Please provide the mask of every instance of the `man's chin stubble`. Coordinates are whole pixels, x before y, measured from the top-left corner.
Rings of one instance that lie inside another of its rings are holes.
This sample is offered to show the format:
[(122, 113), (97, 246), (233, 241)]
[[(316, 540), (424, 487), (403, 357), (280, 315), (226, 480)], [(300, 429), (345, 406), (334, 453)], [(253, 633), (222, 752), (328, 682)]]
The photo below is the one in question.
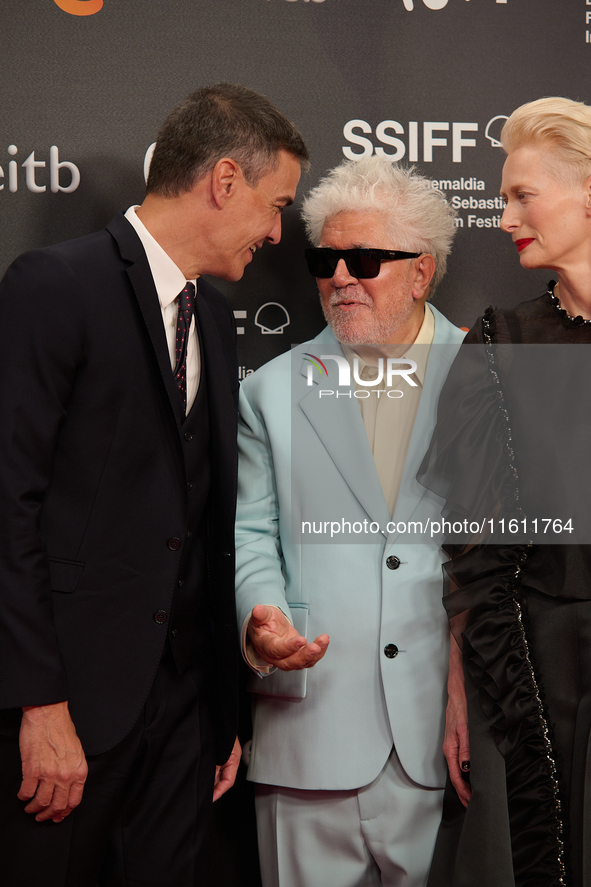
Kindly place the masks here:
[(385, 329), (383, 324), (378, 323), (373, 315), (364, 322), (357, 320), (352, 317), (343, 315), (338, 309), (330, 308), (326, 311), (323, 306), (323, 313), (337, 340), (341, 343), (349, 346), (375, 344), (387, 341), (392, 332), (390, 328)]
[(353, 318), (345, 316), (335, 307), (329, 307), (326, 311), (323, 305), (323, 312), (325, 319), (331, 328), (335, 336), (339, 342), (349, 345), (362, 344), (367, 342), (367, 337), (364, 331), (368, 327), (364, 324), (360, 330), (360, 323)]

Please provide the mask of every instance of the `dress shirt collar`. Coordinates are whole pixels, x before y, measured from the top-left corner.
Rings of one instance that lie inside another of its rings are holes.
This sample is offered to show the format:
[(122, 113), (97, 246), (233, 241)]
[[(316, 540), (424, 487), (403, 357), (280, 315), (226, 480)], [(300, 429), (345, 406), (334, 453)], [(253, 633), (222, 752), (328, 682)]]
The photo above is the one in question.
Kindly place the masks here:
[[(141, 241), (149, 264), (161, 307), (165, 308), (173, 302), (186, 285), (186, 279), (182, 272), (147, 229), (137, 215), (136, 210), (140, 207), (133, 205), (126, 211), (125, 217), (133, 227)], [(196, 285), (196, 278), (192, 282)]]

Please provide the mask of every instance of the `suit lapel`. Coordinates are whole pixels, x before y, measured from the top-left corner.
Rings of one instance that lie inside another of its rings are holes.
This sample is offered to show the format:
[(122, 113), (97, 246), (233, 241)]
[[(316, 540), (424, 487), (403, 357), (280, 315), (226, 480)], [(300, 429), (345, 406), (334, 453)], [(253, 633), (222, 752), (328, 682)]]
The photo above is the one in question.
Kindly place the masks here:
[[(358, 405), (354, 398), (318, 397), (318, 377), (314, 374), (314, 388), (306, 388), (306, 394), (301, 397), (301, 376), (307, 377), (309, 364), (303, 359), (303, 349), (297, 349), (292, 359), (302, 363), (293, 365), (294, 379), (297, 372), (300, 379), (299, 407), (313, 427), (343, 478), (370, 518), (384, 528), (388, 522), (410, 521), (427, 492), (415, 479), (436, 423), (438, 398), (455, 352), (460, 346), (462, 333), (434, 309), (435, 321), (434, 342), (430, 350), (422, 394), (414, 424), (394, 516), (390, 515), (381, 487)], [(323, 345), (326, 353), (343, 354), (330, 331), (326, 330), (309, 344), (316, 356), (321, 356)], [(335, 392), (338, 388), (338, 370), (334, 361), (325, 361), (328, 377), (321, 380), (322, 387)], [(387, 537), (390, 545), (399, 535), (395, 533)]]
[(179, 428), (184, 418), (181, 401), (176, 383), (174, 379), (158, 295), (154, 283), (143, 247), (133, 228), (121, 214), (113, 219), (107, 228), (118, 243), (122, 259), (127, 263), (126, 272), (135, 293), (154, 352), (175, 420)]
[(237, 367), (233, 379), (229, 361), (235, 368), (236, 360), (235, 346), (231, 341), (232, 331), (226, 317), (219, 321), (228, 323), (228, 341), (222, 341), (214, 309), (223, 296), (204, 281), (198, 280), (196, 310), (196, 319), (200, 330), (201, 356), (208, 396), (212, 465), (216, 482), (215, 495), (219, 509), (226, 517), (234, 514), (237, 476), (237, 396), (238, 392)]
[[(451, 362), (461, 343), (462, 333), (434, 309), (435, 322), (434, 341), (430, 349), (424, 383), (406, 458), (403, 476), (393, 516), (393, 523), (410, 520), (427, 492), (415, 478), (430, 442), (437, 418), (437, 408), (440, 392), (450, 369)], [(398, 534), (392, 534), (389, 538), (389, 542), (393, 541)]]
[[(202, 364), (204, 368), (210, 407), (210, 413), (218, 441), (218, 445), (223, 446), (229, 435), (223, 431), (231, 426), (227, 423), (235, 423), (237, 414), (225, 353), (220, 337), (216, 321), (204, 296), (204, 284), (198, 280), (196, 307), (196, 318), (200, 333), (201, 352)], [(222, 298), (217, 292), (216, 297)]]
[[(315, 379), (313, 388), (306, 388), (306, 394), (301, 398), (301, 379), (296, 390), (300, 392), (299, 407), (316, 432), (339, 472), (371, 520), (384, 527), (391, 518), (383, 493), (357, 402), (354, 397), (319, 396), (320, 387)], [(322, 389), (338, 391), (338, 371), (334, 361), (325, 361), (329, 376), (321, 381)], [(292, 356), (294, 377), (307, 376), (309, 364), (303, 358), (299, 366), (299, 359), (302, 355), (302, 350), (297, 348), (297, 353)], [(317, 353), (324, 346), (328, 352), (342, 355), (342, 351), (335, 340), (327, 342), (324, 334), (325, 341), (318, 342)]]

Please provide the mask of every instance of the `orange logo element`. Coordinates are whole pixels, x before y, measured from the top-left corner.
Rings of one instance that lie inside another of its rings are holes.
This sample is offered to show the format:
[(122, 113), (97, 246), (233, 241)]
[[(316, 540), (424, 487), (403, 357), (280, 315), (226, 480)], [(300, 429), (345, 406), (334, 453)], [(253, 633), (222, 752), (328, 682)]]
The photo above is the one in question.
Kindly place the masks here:
[(69, 14), (81, 16), (93, 15), (99, 12), (103, 6), (103, 0), (54, 0), (57, 6), (63, 11)]

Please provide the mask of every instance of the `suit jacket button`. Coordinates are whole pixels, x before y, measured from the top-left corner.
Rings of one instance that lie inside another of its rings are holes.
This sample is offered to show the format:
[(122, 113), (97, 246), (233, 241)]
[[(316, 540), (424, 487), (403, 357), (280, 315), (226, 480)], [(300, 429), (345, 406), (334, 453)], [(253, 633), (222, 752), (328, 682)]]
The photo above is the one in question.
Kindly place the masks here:
[(174, 639), (177, 635), (178, 631), (176, 628), (171, 630), (171, 635)]
[(154, 620), (157, 624), (161, 625), (167, 622), (168, 616), (165, 610), (157, 610), (154, 614)]
[(391, 555), (386, 559), (386, 564), (389, 569), (394, 570), (398, 569), (401, 563), (400, 559), (396, 555)]
[(179, 550), (181, 546), (181, 540), (177, 537), (171, 537), (167, 542), (167, 546), (171, 551), (175, 551)]
[(397, 646), (394, 644), (387, 644), (384, 649), (384, 653), (387, 658), (392, 659), (397, 656), (399, 651)]
[(192, 440), (194, 435), (190, 432), (188, 432), (188, 431), (184, 433), (184, 437), (187, 442), (191, 441)]

